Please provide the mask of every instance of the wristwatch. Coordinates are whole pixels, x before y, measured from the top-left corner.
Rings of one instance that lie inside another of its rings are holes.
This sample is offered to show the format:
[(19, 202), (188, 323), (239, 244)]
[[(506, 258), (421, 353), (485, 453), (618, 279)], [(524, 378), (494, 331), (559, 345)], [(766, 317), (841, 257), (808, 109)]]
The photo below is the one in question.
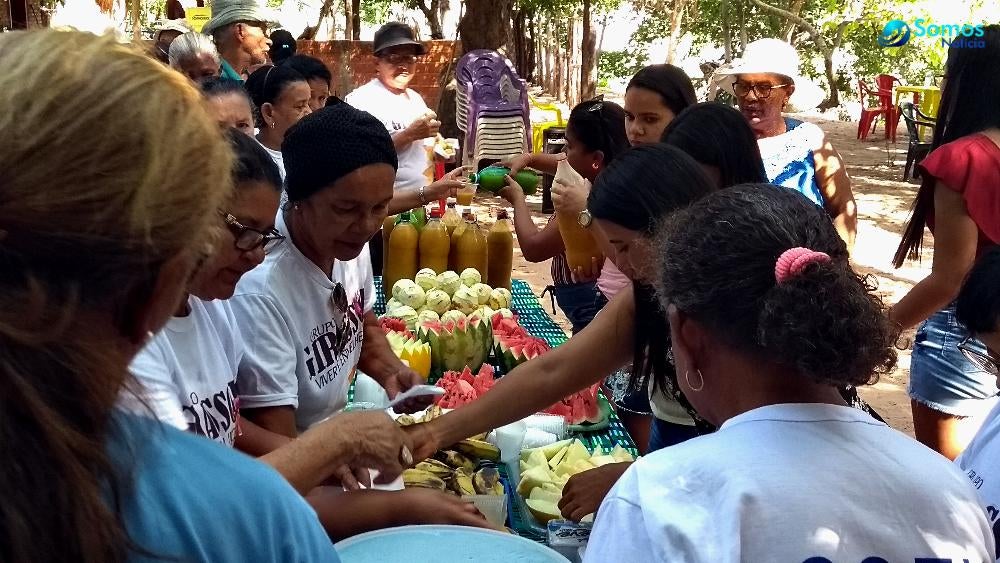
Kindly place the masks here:
[(577, 221), (580, 226), (584, 228), (589, 228), (592, 223), (593, 218), (589, 210), (585, 209), (578, 214)]

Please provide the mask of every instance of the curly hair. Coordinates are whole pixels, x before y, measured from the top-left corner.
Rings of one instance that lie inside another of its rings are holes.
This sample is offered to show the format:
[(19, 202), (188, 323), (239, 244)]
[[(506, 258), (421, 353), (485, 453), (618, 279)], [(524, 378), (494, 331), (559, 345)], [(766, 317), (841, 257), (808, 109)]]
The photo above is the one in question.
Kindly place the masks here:
[[(743, 184), (711, 194), (673, 215), (660, 227), (656, 246), (659, 258), (658, 293), (662, 305), (672, 304), (704, 325), (730, 346), (760, 359), (784, 365), (817, 382), (836, 386), (870, 384), (895, 367), (896, 359), (891, 326), (872, 284), (850, 268), (847, 247), (822, 209), (795, 192), (768, 184)], [(830, 255), (830, 262), (810, 264), (797, 276), (780, 284), (775, 281), (775, 263), (784, 250), (802, 246)]]

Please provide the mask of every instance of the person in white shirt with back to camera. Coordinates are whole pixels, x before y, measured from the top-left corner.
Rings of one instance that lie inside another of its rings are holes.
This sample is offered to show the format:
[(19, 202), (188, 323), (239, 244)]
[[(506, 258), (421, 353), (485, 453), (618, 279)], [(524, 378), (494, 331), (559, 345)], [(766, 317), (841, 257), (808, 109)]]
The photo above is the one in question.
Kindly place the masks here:
[[(965, 282), (956, 302), (956, 319), (968, 332), (968, 338), (956, 345), (974, 365), (997, 378), (1000, 373), (1000, 302), (1000, 248), (994, 247), (979, 258)], [(980, 429), (956, 462), (977, 490), (984, 505), (995, 535), (1000, 536), (1000, 473), (996, 469), (1000, 460), (1000, 405), (989, 413)], [(983, 354), (977, 347), (969, 346), (967, 340), (977, 339), (986, 345), (987, 353)]]
[(882, 304), (866, 280), (851, 269), (846, 245), (822, 210), (797, 193), (764, 184), (744, 184), (716, 192), (667, 218), (657, 237), (658, 295), (668, 318), (680, 389), (699, 413), (719, 430), (643, 457), (627, 470), (598, 510), (585, 562), (628, 561), (848, 563), (942, 561), (993, 562), (995, 555), (993, 534), (972, 485), (950, 461), (844, 402), (836, 387), (868, 384), (895, 366), (893, 335)]

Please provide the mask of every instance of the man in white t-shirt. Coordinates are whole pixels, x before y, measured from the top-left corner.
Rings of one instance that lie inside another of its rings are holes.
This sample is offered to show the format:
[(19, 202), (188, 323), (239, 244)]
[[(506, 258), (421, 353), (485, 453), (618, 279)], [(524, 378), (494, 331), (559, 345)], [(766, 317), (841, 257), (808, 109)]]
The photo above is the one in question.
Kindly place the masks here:
[[(1000, 370), (1000, 297), (1000, 249), (995, 248), (980, 257), (967, 279), (957, 299), (956, 318), (970, 333), (970, 339), (959, 344), (959, 348), (975, 364), (988, 373), (997, 376)], [(997, 469), (1000, 465), (1000, 405), (992, 410), (969, 445), (955, 461), (977, 489), (996, 537), (1000, 540), (1000, 473)]]
[(418, 92), (408, 87), (414, 75), (417, 57), (426, 54), (426, 48), (415, 39), (412, 29), (404, 23), (391, 22), (382, 26), (375, 34), (373, 49), (376, 60), (377, 77), (347, 95), (345, 101), (357, 108), (368, 112), (380, 120), (390, 133), (398, 156), (398, 166), (394, 188), (417, 188), (428, 184), (425, 173), (429, 163), (423, 140), (436, 136), (440, 125)]

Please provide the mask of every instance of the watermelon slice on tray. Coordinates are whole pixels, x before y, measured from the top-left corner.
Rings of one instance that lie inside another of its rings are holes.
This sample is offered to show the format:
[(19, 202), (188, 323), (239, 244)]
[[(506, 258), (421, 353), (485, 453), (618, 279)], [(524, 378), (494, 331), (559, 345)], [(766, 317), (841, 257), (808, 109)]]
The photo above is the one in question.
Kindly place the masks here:
[(471, 369), (467, 367), (460, 373), (453, 371), (446, 372), (436, 384), (446, 390), (445, 394), (437, 400), (436, 404), (442, 408), (454, 409), (474, 401), (491, 389), (495, 382), (493, 368), (488, 364), (484, 364), (477, 375), (473, 375)]
[(543, 411), (544, 413), (562, 416), (566, 421), (570, 431), (575, 432), (587, 432), (600, 430), (608, 426), (610, 417), (611, 406), (599, 393), (600, 384), (596, 384), (567, 397)]

